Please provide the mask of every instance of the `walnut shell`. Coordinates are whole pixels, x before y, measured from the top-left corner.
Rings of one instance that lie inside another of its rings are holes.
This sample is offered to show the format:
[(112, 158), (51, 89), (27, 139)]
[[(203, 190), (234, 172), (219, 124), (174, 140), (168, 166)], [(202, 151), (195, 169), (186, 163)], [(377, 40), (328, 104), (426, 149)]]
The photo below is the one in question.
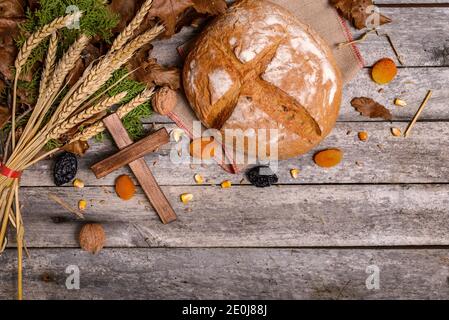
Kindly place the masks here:
[(82, 249), (91, 253), (95, 254), (99, 253), (104, 246), (106, 237), (105, 238), (105, 233), (103, 228), (101, 224), (95, 223), (91, 223), (83, 226), (81, 230), (79, 235), (79, 239), (80, 245)]
[(152, 102), (153, 109), (157, 112), (162, 115), (166, 115), (170, 113), (175, 107), (177, 102), (177, 95), (176, 91), (173, 90), (168, 87), (162, 87), (161, 89), (157, 91), (153, 97)]

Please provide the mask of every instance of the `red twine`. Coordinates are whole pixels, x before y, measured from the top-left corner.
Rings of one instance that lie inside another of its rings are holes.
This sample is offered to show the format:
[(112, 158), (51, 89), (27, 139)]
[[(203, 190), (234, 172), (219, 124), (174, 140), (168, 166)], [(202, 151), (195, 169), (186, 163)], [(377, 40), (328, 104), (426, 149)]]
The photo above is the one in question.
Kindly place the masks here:
[(2, 175), (8, 178), (15, 179), (19, 179), (21, 176), (22, 172), (13, 170), (7, 167), (2, 163), (0, 163), (0, 175)]

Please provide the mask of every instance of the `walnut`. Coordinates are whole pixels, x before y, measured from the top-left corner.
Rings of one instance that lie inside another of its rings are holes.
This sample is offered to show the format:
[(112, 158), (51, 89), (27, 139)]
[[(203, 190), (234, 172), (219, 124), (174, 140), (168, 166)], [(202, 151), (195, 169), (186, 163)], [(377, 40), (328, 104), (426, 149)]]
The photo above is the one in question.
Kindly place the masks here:
[(97, 254), (104, 247), (105, 241), (105, 233), (103, 228), (101, 224), (95, 223), (90, 223), (92, 224), (87, 224), (83, 226), (81, 230), (79, 235), (79, 239), (80, 245), (82, 249), (89, 252), (93, 254)]
[(176, 91), (173, 90), (168, 87), (163, 87), (158, 91), (157, 91), (153, 97), (152, 102), (153, 109), (157, 112), (162, 115), (166, 115), (170, 113), (174, 108), (176, 106), (177, 100), (177, 95)]

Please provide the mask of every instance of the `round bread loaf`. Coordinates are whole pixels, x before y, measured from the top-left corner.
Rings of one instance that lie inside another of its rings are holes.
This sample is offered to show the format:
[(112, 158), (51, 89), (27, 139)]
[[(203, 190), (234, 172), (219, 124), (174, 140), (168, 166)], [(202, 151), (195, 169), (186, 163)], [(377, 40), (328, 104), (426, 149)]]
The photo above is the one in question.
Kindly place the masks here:
[(328, 135), (334, 126), (338, 116), (342, 93), (342, 85), (341, 74), (330, 49), (321, 37), (306, 25), (298, 21), (289, 11), (266, 0), (243, 0), (232, 6), (227, 13), (218, 18), (204, 31), (187, 57), (183, 72), (183, 82), (186, 95), (195, 113), (206, 127), (220, 130), (225, 136), (229, 129), (239, 129), (250, 135), (260, 135), (263, 130), (277, 129), (277, 134), (268, 138), (271, 143), (274, 138), (278, 143), (278, 159), (287, 159), (308, 152)]

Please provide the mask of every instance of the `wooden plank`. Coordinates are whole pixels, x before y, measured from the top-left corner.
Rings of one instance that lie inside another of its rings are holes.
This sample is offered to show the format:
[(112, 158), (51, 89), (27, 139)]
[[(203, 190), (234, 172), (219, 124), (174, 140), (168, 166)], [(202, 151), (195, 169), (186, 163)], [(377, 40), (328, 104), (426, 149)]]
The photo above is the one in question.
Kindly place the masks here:
[[(445, 35), (449, 32), (449, 26), (446, 22), (449, 17), (449, 7), (433, 8), (431, 7), (427, 8), (381, 8), (381, 13), (393, 18), (393, 23), (382, 26), (381, 31), (389, 34), (396, 48), (403, 58), (405, 66), (431, 66), (435, 67), (446, 66), (449, 64), (447, 54), (443, 53), (444, 47), (447, 46), (447, 40)], [(395, 57), (392, 49), (384, 37), (378, 37), (374, 35), (369, 37), (368, 41), (360, 44), (359, 47), (369, 67), (379, 59), (385, 57)], [(353, 30), (356, 35), (361, 33)]]
[[(125, 202), (116, 197), (112, 188), (99, 187), (76, 190), (65, 188), (21, 188), (21, 198), (28, 247), (78, 247), (76, 237), (83, 222), (49, 199), (46, 193), (53, 193), (75, 206), (78, 200), (84, 198), (89, 202), (85, 215), (86, 220), (103, 223), (107, 236), (106, 245), (110, 247), (242, 247), (355, 246), (449, 245), (449, 226), (448, 201), (449, 185), (427, 185), (323, 185), (285, 186), (262, 189), (244, 186), (223, 190), (218, 187), (184, 186), (163, 187), (164, 191), (178, 215), (179, 220), (167, 226), (161, 224), (156, 215), (148, 214), (152, 210), (140, 190), (133, 200)], [(180, 202), (179, 195), (188, 191), (194, 195), (194, 200), (186, 206)], [(16, 237), (10, 236), (10, 245)]]
[[(449, 99), (449, 68), (425, 68), (400, 68), (397, 78), (387, 86), (381, 87), (372, 81), (368, 70), (361, 71), (353, 81), (345, 87), (339, 121), (343, 122), (350, 121), (358, 121), (362, 122), (373, 121), (379, 121), (379, 119), (371, 119), (361, 116), (351, 107), (350, 102), (352, 98), (362, 96), (371, 97), (391, 110), (395, 120), (406, 121), (410, 121), (429, 89), (433, 89), (434, 93), (431, 103), (421, 116), (421, 121), (426, 120), (449, 120), (449, 109), (446, 104)], [(173, 123), (170, 119), (156, 114), (149, 119), (145, 119), (145, 123)], [(394, 99), (399, 97), (408, 103), (407, 107), (401, 108), (394, 105)]]
[[(408, 249), (394, 250), (262, 249), (241, 249), (177, 249), (103, 250), (97, 257), (78, 250), (33, 250), (31, 259), (25, 259), (24, 296), (28, 299), (165, 299), (330, 299), (334, 300), (349, 299), (449, 299), (447, 278), (449, 266), (449, 252), (441, 249), (425, 250)], [(15, 253), (9, 249), (0, 259), (2, 267), (0, 293), (2, 300), (15, 298)], [(65, 271), (70, 264), (80, 269), (80, 290), (66, 290), (65, 283), (68, 275)], [(366, 283), (372, 272), (369, 267), (379, 269), (379, 289), (368, 290)]]
[[(368, 70), (361, 71), (354, 80), (354, 81), (345, 87), (339, 121), (371, 121), (365, 117), (358, 115), (350, 105), (351, 98), (363, 96), (371, 97), (391, 110), (394, 120), (407, 121), (411, 120), (427, 93), (431, 89), (435, 91), (427, 110), (422, 113), (420, 120), (449, 120), (449, 108), (447, 108), (447, 102), (449, 98), (449, 68), (403, 68), (399, 70), (397, 78), (387, 86), (382, 87), (376, 84), (372, 81)], [(408, 107), (398, 107), (394, 105), (394, 101), (397, 97), (407, 101)]]
[[(417, 7), (413, 8), (405, 7), (392, 8), (388, 7), (381, 7), (381, 13), (393, 18), (393, 23), (382, 26), (381, 31), (389, 34), (394, 42), (395, 46), (403, 57), (406, 66), (449, 66), (449, 57), (440, 54), (447, 42), (446, 36), (449, 32), (449, 25), (447, 21), (449, 17), (449, 7)], [(167, 65), (181, 65), (182, 62), (176, 49), (181, 45), (191, 39), (195, 31), (191, 28), (184, 28), (183, 31), (170, 39), (157, 42), (154, 43), (154, 49), (152, 55), (157, 58), (160, 63)], [(390, 57), (395, 58), (394, 52), (385, 37), (378, 37), (372, 34), (367, 41), (359, 45), (368, 67), (381, 58), (386, 57)], [(354, 29), (352, 30), (356, 38), (362, 33)]]
[(377, 4), (389, 5), (404, 4), (412, 6), (414, 6), (422, 4), (434, 5), (441, 4), (449, 4), (449, 1), (445, 0), (375, 0), (374, 3)]
[[(398, 127), (404, 130), (408, 123), (396, 123), (370, 122), (368, 123), (339, 123), (333, 132), (315, 151), (330, 147), (338, 147), (345, 153), (343, 162), (337, 167), (330, 169), (323, 169), (316, 166), (312, 160), (314, 151), (303, 156), (279, 163), (279, 174), (280, 184), (300, 184), (311, 183), (316, 184), (331, 183), (449, 183), (449, 140), (444, 138), (449, 135), (449, 122), (419, 122), (408, 139), (393, 137), (390, 131), (391, 127)], [(159, 183), (163, 185), (188, 185), (195, 184), (193, 177), (196, 173), (203, 175), (206, 180), (206, 184), (218, 184), (227, 179), (238, 185), (243, 178), (245, 174), (232, 175), (225, 172), (216, 165), (205, 166), (173, 163), (170, 159), (170, 150), (174, 145), (173, 143), (163, 147), (157, 152), (147, 156), (146, 160)], [(86, 185), (105, 185), (112, 186), (116, 177), (121, 174), (131, 173), (124, 168), (105, 178), (99, 180), (87, 169), (93, 164), (115, 152), (115, 148), (109, 140), (102, 143), (94, 143), (86, 156), (79, 160), (79, 169), (78, 177), (85, 181)], [(22, 186), (55, 186), (51, 175), (53, 160), (45, 160), (25, 171), (21, 182)], [(357, 137), (357, 131), (367, 131), (370, 135), (368, 142), (361, 142)], [(299, 179), (292, 179), (289, 172), (293, 168), (302, 169)], [(169, 131), (175, 127), (169, 126)]]
[(90, 168), (98, 179), (102, 178), (132, 162), (154, 151), (163, 145), (168, 143), (170, 140), (167, 130), (162, 128), (152, 134), (129, 146), (121, 150), (112, 156), (105, 159), (95, 164)]
[[(143, 189), (148, 199), (163, 223), (166, 224), (176, 220), (176, 215), (170, 204), (153, 175), (144, 158), (140, 158), (128, 164), (131, 170)], [(119, 149), (123, 149), (132, 144), (133, 143), (121, 121), (117, 114), (113, 114), (102, 120), (103, 122), (119, 148)]]

